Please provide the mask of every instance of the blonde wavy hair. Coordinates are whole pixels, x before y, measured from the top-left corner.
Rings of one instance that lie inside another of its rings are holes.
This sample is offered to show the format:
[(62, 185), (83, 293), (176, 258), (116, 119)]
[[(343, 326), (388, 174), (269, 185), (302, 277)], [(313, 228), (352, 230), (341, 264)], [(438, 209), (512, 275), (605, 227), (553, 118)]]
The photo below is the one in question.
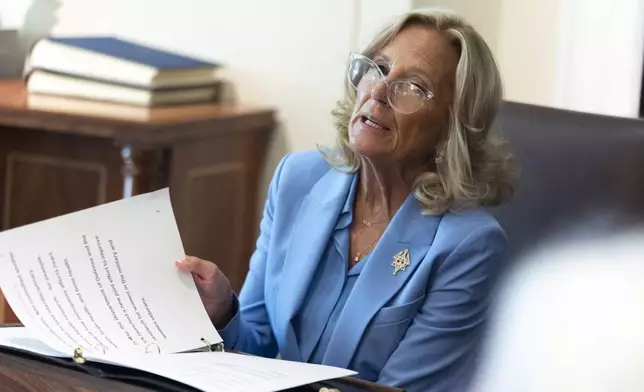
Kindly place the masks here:
[[(371, 58), (385, 47), (405, 28), (411, 25), (420, 25), (438, 29), (445, 34), (460, 53), (455, 78), (454, 100), (450, 109), (450, 118), (445, 140), (441, 141), (434, 151), (428, 151), (428, 156), (434, 155), (436, 163), (436, 172), (424, 172), (415, 179), (413, 186), (413, 194), (424, 206), (423, 213), (436, 215), (472, 206), (495, 206), (507, 201), (514, 193), (518, 173), (512, 155), (499, 135), (490, 131), (502, 102), (503, 93), (501, 76), (492, 52), (480, 34), (464, 19), (451, 11), (439, 8), (412, 11), (400, 17), (381, 31), (361, 54)], [(345, 85), (345, 96), (332, 111), (337, 132), (336, 148), (329, 150), (319, 149), (328, 163), (336, 169), (348, 172), (356, 172), (360, 166), (360, 156), (350, 147), (348, 125), (353, 114), (356, 100), (356, 92), (347, 81)]]

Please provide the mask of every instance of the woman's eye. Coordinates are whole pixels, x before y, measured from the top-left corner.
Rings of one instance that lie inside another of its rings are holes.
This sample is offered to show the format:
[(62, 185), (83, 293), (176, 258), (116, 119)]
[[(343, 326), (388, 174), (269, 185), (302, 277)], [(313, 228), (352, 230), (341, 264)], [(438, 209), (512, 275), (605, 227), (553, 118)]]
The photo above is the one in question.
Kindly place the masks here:
[(425, 91), (423, 90), (427, 90), (426, 89), (422, 83), (414, 81), (410, 81), (413, 86), (419, 89)]
[(389, 71), (387, 65), (381, 64), (377, 64), (378, 67), (381, 72), (385, 75), (387, 75)]

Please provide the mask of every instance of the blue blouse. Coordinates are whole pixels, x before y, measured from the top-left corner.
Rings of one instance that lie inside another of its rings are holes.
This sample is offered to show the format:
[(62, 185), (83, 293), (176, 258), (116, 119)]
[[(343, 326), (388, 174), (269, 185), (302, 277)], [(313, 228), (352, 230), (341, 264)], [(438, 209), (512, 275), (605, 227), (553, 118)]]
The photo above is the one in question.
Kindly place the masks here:
[[(357, 187), (357, 176), (355, 176), (332, 235), (323, 254), (321, 262), (312, 280), (312, 284), (303, 306), (316, 306), (316, 312), (301, 313), (293, 321), (294, 330), (303, 353), (310, 354), (304, 359), (311, 363), (323, 364), (328, 344), (332, 336), (336, 331), (336, 323), (344, 308), (346, 302), (364, 266), (368, 260), (368, 256), (349, 269), (350, 229), (353, 217), (352, 207)], [(320, 278), (326, 274), (338, 274), (343, 283), (322, 287), (320, 282), (329, 280)], [(309, 331), (308, 335), (301, 335), (305, 331)], [(311, 330), (320, 332), (311, 334)], [(335, 300), (329, 301), (329, 297)]]

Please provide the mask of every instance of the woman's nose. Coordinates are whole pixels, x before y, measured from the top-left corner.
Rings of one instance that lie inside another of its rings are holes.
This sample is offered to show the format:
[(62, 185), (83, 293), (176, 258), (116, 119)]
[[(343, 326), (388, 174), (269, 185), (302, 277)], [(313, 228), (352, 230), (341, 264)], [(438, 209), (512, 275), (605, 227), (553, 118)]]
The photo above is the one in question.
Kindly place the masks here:
[(378, 101), (384, 105), (388, 107), (388, 86), (384, 80), (379, 80), (372, 89), (371, 94), (372, 98)]

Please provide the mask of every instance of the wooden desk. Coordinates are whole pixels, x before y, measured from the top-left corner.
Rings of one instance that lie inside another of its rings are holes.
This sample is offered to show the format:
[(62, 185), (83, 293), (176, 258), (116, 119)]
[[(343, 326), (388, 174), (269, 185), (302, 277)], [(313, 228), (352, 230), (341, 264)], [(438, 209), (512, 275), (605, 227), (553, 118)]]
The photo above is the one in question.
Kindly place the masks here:
[[(22, 81), (0, 81), (0, 229), (5, 230), (165, 187), (170, 187), (173, 206), (186, 253), (217, 262), (236, 290), (240, 289), (248, 269), (248, 261), (254, 247), (256, 233), (259, 177), (271, 131), (275, 125), (274, 112), (268, 109), (206, 104), (135, 111), (131, 108), (105, 105), (99, 113), (96, 107), (84, 106), (83, 101), (67, 102), (66, 109), (26, 94)], [(0, 294), (0, 322), (13, 322), (15, 317)], [(159, 263), (170, 263), (174, 260), (158, 260)]]
[(105, 392), (109, 391), (120, 392), (148, 392), (153, 390), (123, 382), (95, 377), (89, 374), (26, 358), (0, 352), (0, 384), (4, 390), (15, 392), (49, 392), (62, 391)]

